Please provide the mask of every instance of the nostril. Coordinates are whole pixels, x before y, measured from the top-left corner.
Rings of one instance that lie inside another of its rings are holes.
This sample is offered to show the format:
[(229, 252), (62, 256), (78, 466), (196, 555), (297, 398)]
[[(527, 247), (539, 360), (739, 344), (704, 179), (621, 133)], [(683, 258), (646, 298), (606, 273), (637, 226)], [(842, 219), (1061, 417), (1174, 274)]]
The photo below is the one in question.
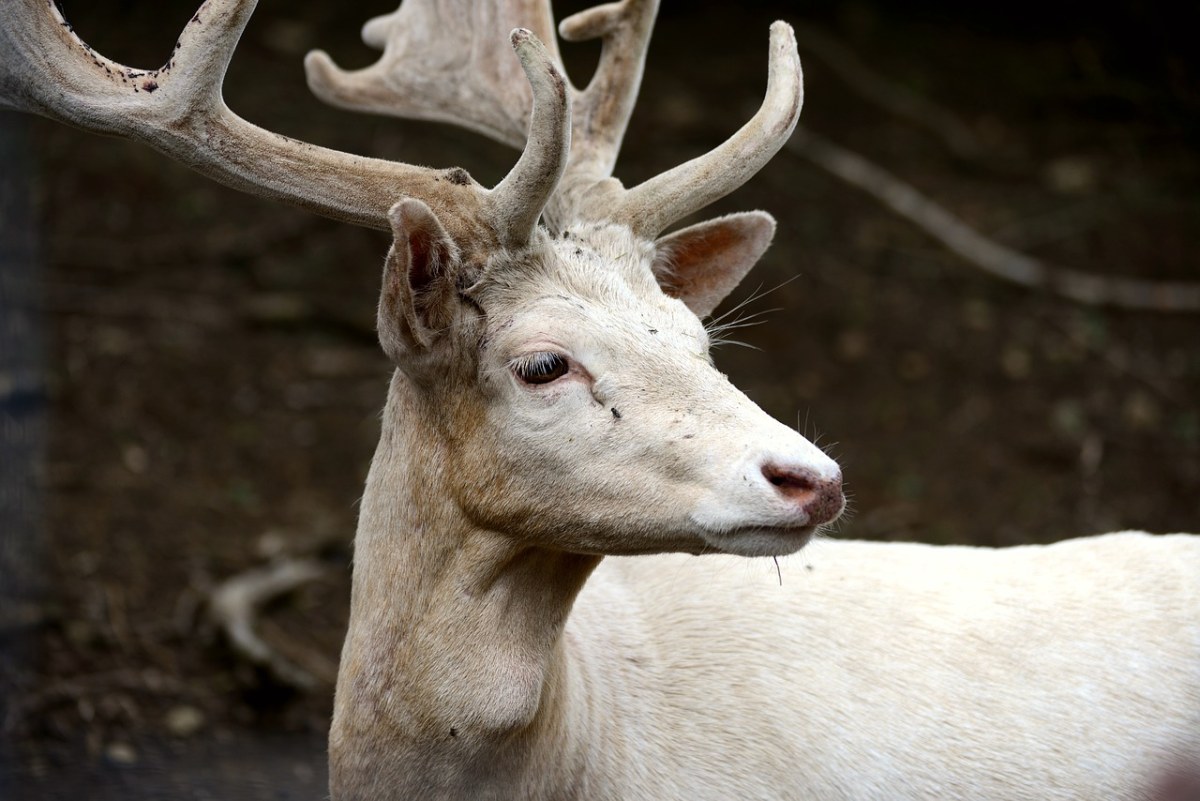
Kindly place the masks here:
[(797, 494), (814, 491), (819, 481), (818, 477), (810, 471), (801, 469), (791, 469), (771, 464), (767, 464), (762, 467), (762, 473), (769, 483), (780, 489), (786, 495)]
[(810, 525), (822, 525), (835, 519), (842, 511), (844, 504), (840, 471), (835, 470), (833, 476), (823, 476), (814, 470), (804, 467), (787, 467), (778, 464), (768, 463), (761, 467), (764, 478), (774, 487), (782, 499), (806, 514)]

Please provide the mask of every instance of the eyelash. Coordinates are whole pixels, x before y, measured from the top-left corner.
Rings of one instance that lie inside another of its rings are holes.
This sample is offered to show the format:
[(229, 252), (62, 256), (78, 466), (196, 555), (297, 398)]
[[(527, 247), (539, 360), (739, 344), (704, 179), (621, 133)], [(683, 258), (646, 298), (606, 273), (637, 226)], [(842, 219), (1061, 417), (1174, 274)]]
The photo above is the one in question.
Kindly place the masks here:
[(536, 352), (513, 359), (509, 364), (510, 368), (519, 379), (528, 384), (539, 385), (550, 383), (560, 378), (568, 373), (570, 368), (569, 363), (565, 357), (557, 353), (551, 352)]

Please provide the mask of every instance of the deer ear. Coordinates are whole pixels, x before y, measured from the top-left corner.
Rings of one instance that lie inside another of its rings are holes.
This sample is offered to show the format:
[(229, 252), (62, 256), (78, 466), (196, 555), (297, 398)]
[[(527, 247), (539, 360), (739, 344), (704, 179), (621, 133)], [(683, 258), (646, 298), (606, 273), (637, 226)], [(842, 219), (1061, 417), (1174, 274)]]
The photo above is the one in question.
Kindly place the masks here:
[(380, 341), (385, 352), (394, 360), (411, 351), (429, 349), (439, 333), (452, 324), (456, 299), (454, 278), (459, 259), (458, 250), (435, 215), (424, 202), (414, 199), (404, 199), (395, 204), (387, 213), (395, 239), (386, 260), (377, 324)]
[(660, 238), (656, 243), (657, 251), (652, 268), (664, 292), (681, 300), (700, 318), (709, 315), (736, 286), (767, 249), (774, 235), (775, 219), (761, 210), (723, 216), (688, 227)]

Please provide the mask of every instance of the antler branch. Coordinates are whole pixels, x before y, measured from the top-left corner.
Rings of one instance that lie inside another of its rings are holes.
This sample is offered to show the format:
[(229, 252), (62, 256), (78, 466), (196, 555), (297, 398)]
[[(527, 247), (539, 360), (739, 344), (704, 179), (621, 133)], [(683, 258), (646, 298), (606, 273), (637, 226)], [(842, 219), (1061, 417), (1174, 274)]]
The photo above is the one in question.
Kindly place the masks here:
[(569, 17), (560, 22), (559, 31), (565, 40), (574, 42), (603, 38), (600, 60), (590, 84), (576, 95), (573, 106), (574, 141), (570, 166), (572, 174), (606, 178), (612, 174), (625, 132), (640, 88), (648, 46), (659, 4), (657, 0), (625, 0), (592, 8)]
[(100, 133), (139, 140), (199, 171), (237, 189), (289, 202), (324, 215), (373, 228), (387, 229), (386, 211), (402, 191), (423, 197), (437, 210), (455, 212), (479, 207), (484, 190), (476, 184), (462, 185), (435, 171), (387, 161), (365, 158), (303, 143), (259, 128), (231, 112), (221, 97), (221, 85), (233, 51), (254, 8), (256, 0), (211, 0), (203, 4), (184, 30), (168, 63), (156, 70), (135, 69), (103, 57), (76, 36), (51, 0), (9, 0), (0, 19), (0, 43), (6, 52), (0, 59), (0, 106), (29, 111)]
[(510, 37), (532, 89), (533, 99), (529, 138), (522, 156), (512, 170), (493, 190), (491, 199), (497, 227), (502, 226), (504, 244), (514, 247), (530, 240), (544, 207), (557, 186), (567, 162), (571, 136), (566, 83), (549, 50), (528, 29), (516, 29)]
[[(443, 171), (357, 156), (307, 144), (261, 129), (230, 111), (220, 95), (224, 74), (257, 0), (206, 0), (184, 31), (169, 62), (158, 70), (136, 70), (98, 55), (73, 33), (51, 0), (8, 0), (0, 24), (0, 107), (31, 111), (92, 130), (139, 140), (229, 186), (289, 202), (333, 218), (387, 230), (387, 210), (403, 195), (425, 201), (456, 240), (481, 249), (497, 244), (513, 247), (528, 241), (542, 212), (561, 226), (574, 219), (615, 221), (650, 239), (676, 221), (737, 188), (761, 169), (787, 140), (795, 126), (804, 92), (792, 28), (779, 21), (772, 26), (769, 81), (763, 106), (750, 122), (716, 149), (626, 191), (611, 175), (639, 88), (658, 0), (623, 0), (589, 9), (564, 20), (560, 30), (569, 41), (600, 37), (604, 42), (597, 72), (586, 89), (575, 91), (563, 77), (548, 4), (543, 0), (502, 0), (493, 6), (468, 0), (406, 0), (396, 12), (369, 21), (362, 32), (367, 43), (385, 48), (380, 62), (362, 71), (344, 72), (319, 50), (305, 59), (310, 85), (319, 96), (339, 106), (419, 118), (449, 120), (526, 149), (510, 174), (489, 192), (459, 169)], [(511, 38), (518, 60), (497, 46), (501, 25), (522, 27)]]
[[(569, 41), (602, 38), (600, 61), (591, 83), (581, 91), (570, 86), (573, 138), (566, 170), (551, 200), (547, 216), (562, 226), (573, 219), (608, 220), (629, 224), (637, 233), (652, 238), (674, 222), (738, 188), (764, 166), (786, 142), (796, 124), (803, 98), (802, 76), (791, 26), (778, 22), (772, 26), (768, 89), (761, 109), (742, 129), (713, 151), (628, 190), (611, 177), (640, 86), (648, 44), (658, 8), (658, 0), (623, 0), (587, 9), (564, 20), (558, 30)], [(473, 65), (494, 63), (489, 50), (498, 39), (500, 19), (550, 29), (549, 4), (535, 0), (501, 0), (496, 9), (466, 0), (405, 0), (395, 13), (369, 21), (362, 32), (365, 42), (384, 49), (384, 56), (373, 66), (352, 73), (339, 70), (322, 52), (311, 53), (306, 61), (310, 85), (318, 96), (342, 107), (403, 117), (449, 120), (512, 145), (524, 141), (529, 95), (514, 93), (511, 77), (498, 69), (476, 69)], [(546, 48), (561, 69), (557, 49)], [(453, 12), (455, 25), (444, 24)]]
[[(564, 111), (555, 111), (555, 96), (564, 95), (555, 57), (533, 39), (514, 41), (522, 66), (539, 87), (539, 136), (533, 138), (514, 171), (493, 191), (485, 190), (460, 169), (438, 170), (348, 154), (294, 140), (260, 128), (234, 114), (222, 100), (221, 86), (234, 50), (257, 0), (207, 0), (190, 20), (166, 65), (156, 70), (135, 69), (103, 57), (77, 37), (51, 0), (8, 0), (0, 17), (0, 108), (29, 111), (96, 132), (138, 140), (223, 183), (251, 193), (282, 200), (342, 221), (388, 230), (387, 211), (401, 196), (417, 197), (429, 204), (455, 239), (483, 247), (498, 238), (509, 246), (518, 243), (522, 229), (527, 236), (545, 201), (545, 186), (557, 180), (569, 141)], [(516, 224), (497, 222), (509, 214)], [(524, 193), (529, 186), (541, 187), (541, 192)]]
[(764, 102), (753, 118), (728, 140), (709, 152), (626, 191), (615, 212), (604, 200), (581, 207), (581, 213), (595, 217), (603, 213), (607, 218), (626, 223), (636, 232), (649, 237), (654, 237), (672, 223), (704, 207), (738, 188), (762, 169), (787, 141), (796, 126), (803, 102), (803, 79), (794, 35), (790, 25), (777, 21), (771, 25), (769, 75)]
[(342, 71), (323, 50), (310, 52), (304, 61), (310, 89), (323, 101), (338, 107), (379, 114), (457, 124), (518, 148), (524, 147), (532, 97), (517, 66), (500, 45), (502, 35), (515, 28), (527, 28), (544, 43), (553, 61), (561, 65), (548, 3), (543, 0), (507, 0), (497, 3), (468, 0), (404, 0), (396, 12), (369, 20), (364, 26), (362, 36), (368, 45), (385, 51), (377, 63), (358, 71)]

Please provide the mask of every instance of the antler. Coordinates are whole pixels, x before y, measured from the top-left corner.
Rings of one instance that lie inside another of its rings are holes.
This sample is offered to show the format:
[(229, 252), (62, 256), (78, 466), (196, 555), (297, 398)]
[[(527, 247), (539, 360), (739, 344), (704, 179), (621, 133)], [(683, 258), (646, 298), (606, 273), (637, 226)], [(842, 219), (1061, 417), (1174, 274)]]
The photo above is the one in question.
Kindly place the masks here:
[[(628, 224), (639, 234), (652, 238), (674, 222), (736, 189), (761, 169), (788, 139), (798, 119), (803, 97), (802, 76), (792, 28), (781, 21), (772, 25), (768, 89), (762, 107), (750, 122), (715, 150), (628, 190), (611, 176), (641, 82), (646, 52), (659, 0), (622, 0), (577, 13), (563, 21), (558, 30), (569, 42), (602, 38), (601, 59), (591, 83), (583, 91), (570, 87), (574, 133), (567, 170), (546, 212), (557, 220), (612, 220)], [(310, 87), (321, 98), (340, 107), (404, 117), (451, 121), (518, 147), (525, 139), (525, 94), (514, 92), (510, 76), (497, 69), (474, 69), (475, 64), (494, 64), (495, 26), (519, 22), (540, 32), (550, 28), (549, 4), (541, 0), (507, 0), (493, 10), (468, 0), (405, 0), (395, 13), (369, 21), (363, 31), (364, 41), (385, 51), (377, 64), (355, 72), (343, 72), (322, 52), (311, 53), (306, 60)], [(436, 80), (449, 70), (452, 80)], [(460, 52), (466, 39), (466, 55), (448, 56)]]
[(702, 208), (735, 190), (760, 171), (789, 139), (797, 124), (803, 101), (803, 81), (794, 33), (790, 25), (777, 20), (770, 29), (770, 55), (768, 84), (763, 104), (753, 118), (729, 139), (715, 149), (626, 191), (613, 211), (602, 185), (595, 197), (582, 203), (581, 212), (591, 217), (604, 213), (610, 219), (626, 223), (636, 232), (653, 237), (676, 221)]
[(370, 46), (384, 51), (378, 62), (361, 70), (342, 71), (323, 50), (310, 52), (304, 61), (311, 91), (327, 103), (352, 110), (457, 124), (518, 148), (525, 145), (531, 94), (511, 58), (498, 45), (503, 35), (514, 28), (525, 27), (544, 42), (554, 61), (561, 65), (549, 5), (545, 0), (521, 0), (496, 3), (473, 0), (405, 0), (396, 12), (369, 20), (363, 27), (362, 38)]
[[(402, 196), (417, 197), (430, 205), (454, 238), (463, 243), (490, 242), (516, 247), (528, 239), (562, 172), (569, 147), (567, 92), (556, 56), (527, 31), (514, 31), (511, 40), (529, 85), (526, 97), (532, 100), (531, 132), (520, 160), (493, 191), (479, 186), (462, 169), (438, 170), (352, 155), (296, 141), (255, 126), (230, 111), (221, 97), (222, 82), (234, 49), (258, 0), (207, 0), (187, 25), (168, 63), (156, 70), (136, 70), (103, 57), (76, 36), (52, 0), (6, 0), (0, 19), (0, 108), (30, 111), (96, 132), (138, 140), (223, 183), (245, 191), (285, 201), (334, 218), (374, 228), (388, 229), (387, 210)], [(528, 113), (528, 101), (518, 113)]]

